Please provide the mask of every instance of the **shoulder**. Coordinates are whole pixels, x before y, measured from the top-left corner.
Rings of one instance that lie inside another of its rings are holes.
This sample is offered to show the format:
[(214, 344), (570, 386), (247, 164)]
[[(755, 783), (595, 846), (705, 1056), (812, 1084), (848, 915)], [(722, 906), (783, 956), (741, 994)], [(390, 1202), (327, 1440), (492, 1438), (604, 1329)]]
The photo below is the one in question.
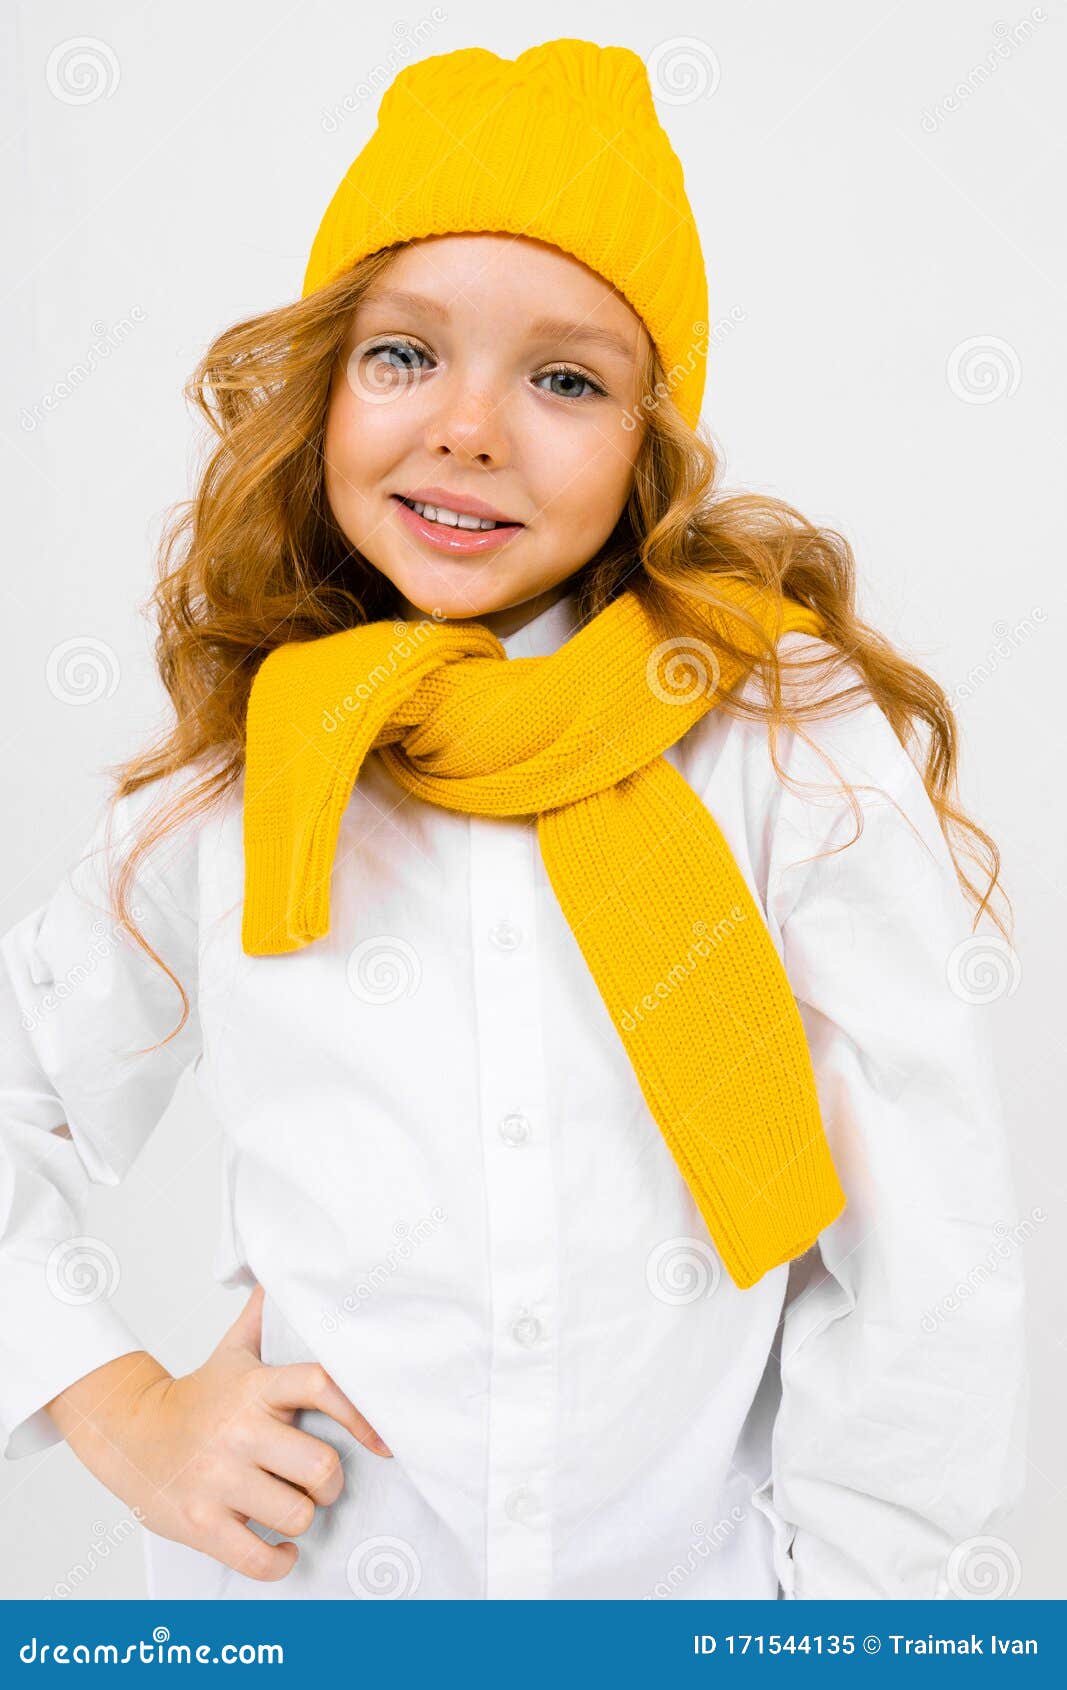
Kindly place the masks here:
[(211, 758), (202, 757), (122, 795), (104, 794), (88, 835), (65, 877), (64, 886), (85, 902), (110, 909), (110, 894), (127, 859), (131, 861), (129, 897), (155, 906), (168, 917), (176, 915), (194, 923), (197, 918), (200, 863), (204, 835), (218, 812), (197, 799), (198, 789), (214, 767)]
[[(825, 640), (808, 634), (788, 633), (777, 644), (783, 666), (782, 693), (787, 707), (805, 706), (799, 727), (781, 735), (783, 750), (779, 757), (791, 777), (827, 788), (824, 794), (812, 790), (810, 801), (814, 806), (836, 812), (851, 808), (842, 780), (854, 789), (856, 801), (867, 807), (896, 802), (917, 802), (926, 796), (921, 773), (872, 693), (861, 670), (850, 658)], [(745, 690), (749, 697), (766, 702), (760, 683), (751, 679)], [(766, 740), (766, 727), (757, 725)]]
[[(776, 888), (800, 888), (806, 876), (793, 867), (860, 834), (869, 814), (887, 815), (912, 838), (916, 851), (926, 846), (943, 869), (949, 861), (943, 834), (919, 770), (854, 663), (821, 637), (794, 632), (783, 635), (777, 648), (782, 664), (782, 696), (787, 708), (804, 703), (806, 709), (798, 727), (781, 727), (772, 739), (766, 720), (760, 715), (737, 716), (713, 708), (685, 736), (672, 760), (718, 821), (766, 908), (774, 901)], [(754, 673), (739, 689), (738, 699), (761, 710), (769, 701), (762, 679)]]
[[(828, 642), (810, 634), (793, 632), (783, 635), (776, 646), (782, 666), (782, 698), (786, 710), (804, 704), (804, 713), (797, 728), (780, 727), (773, 743), (777, 759), (790, 781), (802, 780), (812, 786), (806, 801), (815, 810), (838, 812), (850, 806), (841, 782), (857, 787), (856, 800), (870, 805), (924, 790), (921, 775), (856, 665)], [(761, 714), (739, 715), (713, 707), (679, 742), (685, 775), (706, 797), (715, 784), (722, 788), (724, 769), (738, 776), (743, 769), (745, 794), (754, 802), (777, 807), (786, 791), (775, 769), (768, 724)], [(769, 694), (760, 676), (754, 673), (738, 689), (737, 701), (763, 712), (769, 704)]]

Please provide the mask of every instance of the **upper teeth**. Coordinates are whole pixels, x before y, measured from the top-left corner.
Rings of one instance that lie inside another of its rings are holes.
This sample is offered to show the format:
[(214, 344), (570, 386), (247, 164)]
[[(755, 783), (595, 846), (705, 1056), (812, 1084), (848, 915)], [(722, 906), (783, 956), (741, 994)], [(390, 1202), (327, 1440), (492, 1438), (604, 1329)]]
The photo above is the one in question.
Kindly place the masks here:
[(443, 507), (437, 507), (412, 500), (413, 508), (428, 520), (469, 529), (490, 529), (498, 525), (495, 521), (457, 512)]

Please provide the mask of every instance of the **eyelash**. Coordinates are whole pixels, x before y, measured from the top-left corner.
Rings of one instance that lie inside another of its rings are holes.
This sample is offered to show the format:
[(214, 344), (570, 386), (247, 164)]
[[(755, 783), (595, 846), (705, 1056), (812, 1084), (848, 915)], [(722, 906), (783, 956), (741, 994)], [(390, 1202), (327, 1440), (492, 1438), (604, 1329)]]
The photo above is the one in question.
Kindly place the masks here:
[[(555, 394), (550, 397), (574, 400), (584, 400), (606, 396), (606, 389), (583, 371), (573, 366), (561, 364), (542, 371), (539, 379), (556, 374), (572, 375), (585, 382), (592, 391), (586, 394), (572, 395)], [(391, 340), (376, 344), (368, 348), (364, 355), (370, 357), (382, 352), (399, 348), (411, 352), (426, 356), (422, 349), (413, 343), (402, 340)]]

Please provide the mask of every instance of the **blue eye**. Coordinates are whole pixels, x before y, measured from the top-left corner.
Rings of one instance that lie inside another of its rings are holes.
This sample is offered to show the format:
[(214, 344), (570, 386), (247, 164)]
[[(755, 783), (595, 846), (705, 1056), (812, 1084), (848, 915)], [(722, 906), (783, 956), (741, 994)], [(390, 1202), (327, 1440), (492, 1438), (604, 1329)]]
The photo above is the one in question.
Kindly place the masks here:
[[(406, 355), (406, 359), (423, 358), (427, 355), (419, 348), (405, 341), (395, 340), (380, 343), (368, 348), (364, 356), (371, 359), (381, 353), (398, 353)], [(397, 373), (408, 374), (421, 373), (422, 366), (409, 361), (392, 365)]]
[(590, 391), (586, 393), (563, 392), (555, 391), (552, 395), (558, 397), (584, 399), (596, 396), (605, 396), (605, 389), (582, 372), (569, 366), (560, 366), (543, 373), (541, 377), (537, 378), (538, 382), (559, 377), (565, 378), (585, 385)]

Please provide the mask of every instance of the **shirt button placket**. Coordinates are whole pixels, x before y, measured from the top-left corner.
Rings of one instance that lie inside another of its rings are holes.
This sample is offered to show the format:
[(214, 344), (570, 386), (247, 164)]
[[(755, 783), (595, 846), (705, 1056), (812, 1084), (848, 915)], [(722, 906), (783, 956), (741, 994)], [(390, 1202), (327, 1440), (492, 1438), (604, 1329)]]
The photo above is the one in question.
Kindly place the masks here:
[(556, 1217), (547, 1129), (535, 919), (535, 830), (527, 826), (484, 826), (471, 818), (471, 890), (479, 1048), (484, 1053), (480, 1075), (483, 1148), (488, 1207), (488, 1241), (492, 1331), (488, 1409), (487, 1598), (543, 1598), (551, 1596), (551, 1477), (556, 1417), (556, 1350), (553, 1322), (555, 1308)]

